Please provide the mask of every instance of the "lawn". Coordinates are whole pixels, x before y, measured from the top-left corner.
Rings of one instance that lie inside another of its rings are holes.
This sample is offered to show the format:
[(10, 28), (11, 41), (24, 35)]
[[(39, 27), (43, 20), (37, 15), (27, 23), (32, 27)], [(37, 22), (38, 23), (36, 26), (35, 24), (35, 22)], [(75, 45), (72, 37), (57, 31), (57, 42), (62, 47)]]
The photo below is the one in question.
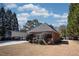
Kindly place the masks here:
[(65, 43), (65, 42), (60, 44), (52, 45), (42, 45), (38, 44), (24, 43), (14, 45), (4, 46), (0, 47), (0, 55), (5, 56), (62, 56), (60, 55), (64, 56), (62, 55), (71, 56), (79, 56), (79, 43), (75, 41), (71, 40), (66, 41), (69, 43)]

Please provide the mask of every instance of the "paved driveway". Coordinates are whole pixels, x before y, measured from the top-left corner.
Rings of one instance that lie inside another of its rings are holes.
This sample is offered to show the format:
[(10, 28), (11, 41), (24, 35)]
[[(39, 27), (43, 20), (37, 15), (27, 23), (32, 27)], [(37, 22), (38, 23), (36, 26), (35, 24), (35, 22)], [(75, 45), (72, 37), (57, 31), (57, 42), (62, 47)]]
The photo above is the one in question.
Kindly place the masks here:
[(10, 45), (19, 44), (27, 42), (28, 41), (0, 41), (0, 46), (5, 46)]

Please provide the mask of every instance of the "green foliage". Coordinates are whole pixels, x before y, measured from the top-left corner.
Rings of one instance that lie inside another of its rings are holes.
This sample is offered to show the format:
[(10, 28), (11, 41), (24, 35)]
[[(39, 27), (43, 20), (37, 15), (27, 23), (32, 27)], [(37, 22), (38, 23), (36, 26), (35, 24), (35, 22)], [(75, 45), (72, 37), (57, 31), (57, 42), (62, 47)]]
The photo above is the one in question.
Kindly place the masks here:
[(77, 3), (71, 3), (70, 6), (69, 10), (68, 23), (67, 30), (68, 28), (67, 33), (69, 36), (74, 35), (79, 35), (79, 4)]
[(24, 32), (32, 29), (40, 25), (41, 24), (43, 23), (41, 23), (36, 19), (32, 20), (28, 20), (25, 25), (24, 25), (22, 29), (20, 29), (20, 31), (24, 31)]
[(8, 9), (9, 10), (5, 10), (4, 7), (1, 7), (0, 10), (0, 35), (3, 36), (4, 36), (7, 31), (12, 31), (10, 30), (14, 31), (18, 31), (18, 23), (17, 18), (15, 13), (12, 13), (12, 11)]
[(65, 25), (61, 25), (59, 28), (59, 31), (62, 37), (68, 36), (67, 35), (67, 30), (66, 32), (67, 29)]

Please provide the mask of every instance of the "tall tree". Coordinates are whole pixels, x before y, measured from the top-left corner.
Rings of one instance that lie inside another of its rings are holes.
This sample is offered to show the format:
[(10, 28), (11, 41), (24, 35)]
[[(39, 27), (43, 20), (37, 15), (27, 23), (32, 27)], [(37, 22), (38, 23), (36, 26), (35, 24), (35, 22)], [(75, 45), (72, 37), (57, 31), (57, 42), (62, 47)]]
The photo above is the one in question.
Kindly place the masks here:
[(0, 35), (4, 36), (5, 30), (5, 11), (3, 7), (0, 9)]
[(6, 20), (5, 18), (6, 22), (5, 20), (6, 31), (11, 30), (12, 30), (11, 23), (12, 25), (11, 19), (12, 21), (12, 11), (11, 10), (7, 10), (6, 15)]
[(16, 18), (16, 13), (13, 13), (12, 18), (13, 16), (12, 23), (12, 30), (15, 31), (19, 31), (18, 25), (19, 27), (17, 17)]
[(15, 13), (12, 13), (12, 11), (8, 9), (9, 10), (5, 10), (4, 6), (3, 8), (2, 6), (0, 9), (0, 35), (4, 36), (6, 32), (11, 31), (18, 31), (19, 30), (18, 25), (18, 21)]
[(68, 31), (68, 35), (72, 36), (77, 35), (79, 35), (79, 3), (71, 3), (70, 5), (68, 18), (68, 27), (67, 25), (68, 30), (66, 31)]

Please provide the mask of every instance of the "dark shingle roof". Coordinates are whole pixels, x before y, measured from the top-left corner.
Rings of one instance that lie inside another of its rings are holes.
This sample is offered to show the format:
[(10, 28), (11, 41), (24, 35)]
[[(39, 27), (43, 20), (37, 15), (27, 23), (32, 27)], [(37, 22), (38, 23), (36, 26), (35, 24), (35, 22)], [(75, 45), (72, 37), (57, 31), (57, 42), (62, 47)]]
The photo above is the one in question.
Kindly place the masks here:
[(41, 24), (41, 25), (29, 31), (30, 33), (33, 32), (41, 32), (52, 31), (57, 32), (57, 31), (49, 26), (50, 25), (45, 24)]

